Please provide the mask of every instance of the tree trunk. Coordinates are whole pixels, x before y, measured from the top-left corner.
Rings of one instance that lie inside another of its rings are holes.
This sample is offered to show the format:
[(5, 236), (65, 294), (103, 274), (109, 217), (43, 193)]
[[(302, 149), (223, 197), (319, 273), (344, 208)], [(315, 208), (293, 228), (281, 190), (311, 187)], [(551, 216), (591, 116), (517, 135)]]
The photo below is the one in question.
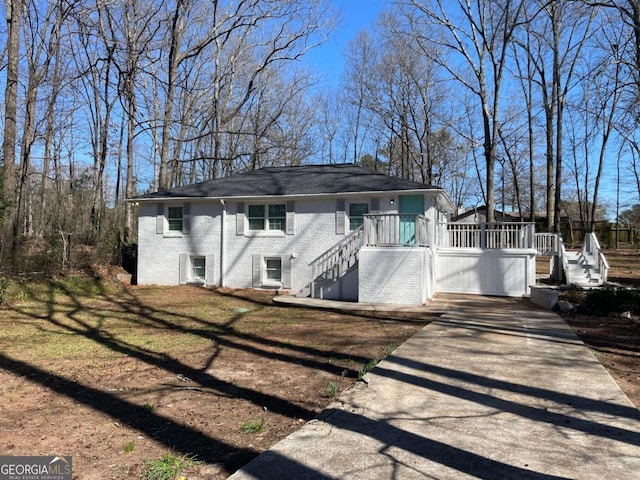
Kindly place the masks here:
[[(128, 80), (128, 96), (127, 100), (128, 108), (127, 131), (127, 143), (126, 150), (127, 164), (125, 193), (126, 199), (135, 196), (134, 168), (134, 151), (135, 125), (135, 121), (137, 109), (135, 94), (133, 90), (135, 84), (135, 80), (132, 74)], [(130, 244), (133, 225), (132, 207), (131, 202), (124, 201), (125, 217), (125, 222), (123, 238), (123, 244), (126, 245)]]
[(179, 62), (181, 38), (183, 30), (182, 8), (184, 4), (184, 0), (177, 0), (172, 19), (170, 35), (170, 45), (167, 70), (168, 69), (167, 91), (164, 110), (159, 172), (159, 188), (164, 189), (169, 188), (171, 181), (168, 170), (170, 151), (170, 138), (173, 110), (173, 105), (175, 98), (176, 83), (177, 71)]
[(9, 252), (3, 252), (2, 261), (9, 259), (16, 259), (11, 254), (17, 248), (16, 199), (16, 180), (15, 176), (17, 131), (17, 102), (20, 48), (20, 33), (23, 4), (22, 0), (6, 0), (6, 15), (8, 30), (8, 35), (6, 49), (7, 60), (5, 94), (5, 107), (3, 145), (3, 159), (4, 163), (3, 176), (3, 190), (4, 216), (6, 220), (6, 225), (12, 226), (12, 231), (6, 232), (5, 239), (9, 236), (11, 240)]

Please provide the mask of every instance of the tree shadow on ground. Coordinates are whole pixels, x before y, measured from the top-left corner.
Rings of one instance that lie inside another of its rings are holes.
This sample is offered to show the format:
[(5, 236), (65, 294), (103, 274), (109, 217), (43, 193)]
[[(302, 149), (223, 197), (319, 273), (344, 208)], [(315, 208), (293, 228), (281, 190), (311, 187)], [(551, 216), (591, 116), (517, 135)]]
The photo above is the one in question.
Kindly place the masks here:
[[(130, 288), (112, 289), (96, 278), (92, 281), (70, 286), (69, 282), (52, 281), (31, 290), (25, 286), (25, 295), (30, 301), (10, 307), (16, 315), (15, 321), (28, 323), (45, 332), (69, 335), (69, 339), (82, 338), (111, 351), (194, 382), (197, 387), (215, 395), (240, 399), (279, 415), (295, 420), (310, 420), (315, 412), (274, 392), (265, 393), (218, 377), (212, 367), (222, 348), (233, 348), (267, 360), (277, 360), (337, 375), (344, 371), (334, 361), (347, 359), (364, 364), (370, 359), (262, 337), (259, 333), (238, 329), (236, 325), (246, 313), (240, 312), (217, 314), (212, 318), (147, 304)], [(213, 437), (102, 389), (83, 384), (42, 367), (0, 352), (0, 368), (27, 379), (136, 429), (169, 448), (182, 454), (195, 455), (201, 462), (222, 464), (226, 472), (232, 472), (258, 454), (254, 448), (239, 448), (222, 439)], [(210, 341), (212, 345), (210, 356), (202, 365), (193, 366), (166, 352), (121, 338), (110, 330), (109, 323), (114, 320), (133, 326), (140, 325), (167, 332), (192, 335)], [(258, 311), (272, 305), (241, 298), (256, 305)], [(358, 374), (353, 369), (349, 374), (354, 377)]]

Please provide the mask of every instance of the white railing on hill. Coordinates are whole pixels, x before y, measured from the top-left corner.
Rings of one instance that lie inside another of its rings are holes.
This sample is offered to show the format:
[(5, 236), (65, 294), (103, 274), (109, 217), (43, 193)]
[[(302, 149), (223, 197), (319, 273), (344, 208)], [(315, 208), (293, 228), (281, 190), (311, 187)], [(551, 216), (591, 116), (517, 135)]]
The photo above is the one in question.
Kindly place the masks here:
[(364, 216), (364, 245), (369, 246), (426, 246), (429, 244), (428, 235), (428, 220), (424, 215), (416, 214), (368, 214)]
[(583, 247), (583, 255), (592, 257), (597, 262), (597, 266), (601, 276), (603, 283), (606, 283), (608, 275), (609, 265), (605, 257), (595, 233), (591, 232), (585, 236)]
[(440, 224), (445, 227), (438, 229), (439, 236), (438, 240), (439, 246), (457, 248), (515, 249), (534, 248), (534, 224), (517, 222), (499, 222), (495, 223), (463, 224), (454, 223)]
[[(564, 282), (569, 283), (570, 278), (569, 267), (568, 256), (566, 250), (565, 244), (561, 237), (558, 238), (559, 248), (559, 259), (561, 263), (561, 270), (564, 276)], [(562, 275), (559, 275), (559, 278), (555, 279), (561, 283), (563, 280)], [(557, 273), (560, 274), (560, 272)]]

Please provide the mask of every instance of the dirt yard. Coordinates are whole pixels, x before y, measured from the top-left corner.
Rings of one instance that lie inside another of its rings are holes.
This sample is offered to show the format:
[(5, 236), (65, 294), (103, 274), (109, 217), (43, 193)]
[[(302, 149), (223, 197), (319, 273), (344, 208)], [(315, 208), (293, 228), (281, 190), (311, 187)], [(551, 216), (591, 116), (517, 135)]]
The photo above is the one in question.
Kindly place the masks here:
[(618, 384), (636, 406), (640, 408), (640, 320), (638, 315), (628, 319), (615, 315), (601, 317), (580, 314), (563, 316), (575, 332), (591, 349), (600, 362), (607, 368)]
[(0, 452), (5, 455), (72, 455), (74, 479), (142, 478), (151, 462), (167, 454), (177, 459), (187, 455), (201, 462), (186, 470), (188, 479), (225, 479), (229, 474), (309, 420), (376, 362), (431, 320), (428, 316), (349, 314), (274, 306), (269, 296), (257, 292), (218, 291), (196, 288), (129, 287), (68, 282), (22, 287), (8, 308), (0, 309)]
[[(74, 479), (108, 479), (161, 478), (145, 476), (163, 455), (178, 460), (188, 456), (198, 462), (183, 469), (186, 479), (222, 479), (312, 418), (364, 372), (437, 315), (343, 313), (274, 306), (268, 294), (250, 291), (213, 290), (184, 287), (131, 287), (82, 279), (57, 282), (18, 285), (11, 293), (9, 305), (0, 309), (0, 453), (7, 455), (73, 455)], [(614, 377), (636, 405), (640, 405), (640, 324), (638, 318), (596, 317), (580, 314), (565, 317)], [(640, 285), (640, 252), (610, 255), (611, 280)]]
[[(640, 408), (640, 317), (636, 311), (629, 318), (618, 313), (611, 313), (605, 316), (598, 316), (580, 312), (576, 314), (562, 316), (578, 335), (591, 349), (600, 362), (607, 368), (618, 384), (636, 406)], [(623, 286), (640, 288), (640, 250), (607, 250), (605, 254), (610, 267), (608, 278), (609, 282)]]

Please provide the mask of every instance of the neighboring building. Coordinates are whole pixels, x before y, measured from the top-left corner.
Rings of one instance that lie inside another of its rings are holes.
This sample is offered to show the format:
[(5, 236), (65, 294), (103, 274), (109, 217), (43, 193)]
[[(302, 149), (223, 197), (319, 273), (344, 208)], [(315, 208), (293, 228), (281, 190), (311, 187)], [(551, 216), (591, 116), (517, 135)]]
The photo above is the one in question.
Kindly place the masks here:
[[(195, 284), (241, 288), (248, 287), (282, 289), (316, 297), (386, 303), (423, 303), (439, 291), (512, 295), (523, 295), (535, 281), (535, 254), (524, 225), (517, 233), (526, 243), (510, 241), (510, 250), (487, 250), (487, 243), (472, 245), (466, 240), (461, 244), (447, 233), (447, 218), (455, 209), (447, 193), (439, 188), (371, 172), (352, 164), (265, 168), (196, 184), (142, 195), (130, 200), (139, 203), (138, 260), (137, 280), (139, 284)], [(486, 278), (487, 271), (496, 277), (494, 282)]]
[[(450, 222), (459, 223), (467, 223), (467, 224), (487, 222), (488, 215), (487, 214), (487, 206), (484, 205), (473, 208), (467, 210), (452, 217)], [(494, 210), (495, 220), (497, 222), (514, 222), (519, 221), (519, 218), (510, 214), (498, 210)]]

